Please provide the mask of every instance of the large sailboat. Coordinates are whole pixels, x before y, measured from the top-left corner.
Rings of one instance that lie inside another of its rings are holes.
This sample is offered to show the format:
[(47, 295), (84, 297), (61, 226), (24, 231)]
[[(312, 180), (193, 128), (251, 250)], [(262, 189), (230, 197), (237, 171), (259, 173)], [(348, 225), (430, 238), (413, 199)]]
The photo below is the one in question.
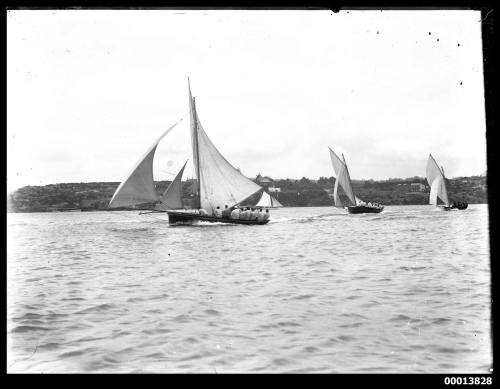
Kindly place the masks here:
[[(450, 204), (446, 186), (446, 181), (443, 167), (439, 168), (437, 163), (431, 154), (429, 154), (426, 170), (426, 179), (431, 189), (430, 191), (429, 204), (433, 205), (447, 211), (453, 209), (457, 209), (462, 210), (467, 208), (468, 204), (463, 202), (461, 202)], [(439, 204), (439, 200), (441, 200), (441, 204)]]
[[(341, 160), (330, 147), (329, 149), (332, 163), (336, 176), (336, 180), (334, 188), (334, 201), (335, 207), (348, 209), (347, 210), (350, 214), (371, 213), (381, 213), (385, 206), (371, 203), (366, 203), (355, 196), (352, 186), (350, 177), (346, 162), (343, 153)], [(349, 205), (345, 206), (339, 195), (339, 185), (343, 189), (349, 201)]]
[(181, 180), (186, 163), (181, 169), (175, 178), (161, 196), (157, 195), (155, 191), (152, 166), (157, 145), (180, 121), (176, 123), (164, 132), (148, 150), (117, 189), (108, 207), (135, 207), (139, 204), (154, 203), (156, 208), (151, 212), (167, 212), (169, 224), (191, 224), (196, 221), (238, 224), (266, 224), (270, 220), (251, 220), (231, 219), (227, 217), (215, 217), (215, 210), (235, 207), (264, 188), (244, 176), (223, 157), (210, 140), (204, 130), (197, 114), (195, 100), (192, 95), (188, 80), (192, 151), (195, 177), (194, 205), (187, 210), (182, 201), (182, 189)]

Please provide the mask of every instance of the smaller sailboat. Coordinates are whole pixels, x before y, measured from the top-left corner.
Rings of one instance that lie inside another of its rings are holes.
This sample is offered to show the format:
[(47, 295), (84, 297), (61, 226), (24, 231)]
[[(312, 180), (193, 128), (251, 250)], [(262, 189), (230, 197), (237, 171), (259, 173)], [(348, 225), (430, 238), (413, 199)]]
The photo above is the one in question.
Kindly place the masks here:
[[(332, 163), (336, 176), (336, 180), (334, 190), (334, 202), (336, 207), (345, 208), (350, 214), (371, 213), (380, 213), (385, 207), (376, 203), (366, 203), (357, 197), (355, 195), (353, 190), (349, 173), (343, 154), (341, 160), (333, 150), (329, 148)], [(339, 194), (339, 185), (343, 189), (350, 203), (350, 205), (345, 206), (341, 200)]]
[(255, 206), (257, 208), (280, 208), (284, 206), (275, 198), (268, 193), (264, 191), (263, 191), (261, 196), (258, 202)]
[[(469, 206), (466, 202), (456, 202), (451, 205), (448, 196), (446, 185), (446, 180), (443, 167), (439, 168), (437, 163), (431, 154), (429, 154), (426, 171), (426, 179), (431, 189), (430, 191), (429, 204), (433, 205), (447, 211), (454, 209), (464, 210)], [(442, 204), (438, 204), (440, 199)]]

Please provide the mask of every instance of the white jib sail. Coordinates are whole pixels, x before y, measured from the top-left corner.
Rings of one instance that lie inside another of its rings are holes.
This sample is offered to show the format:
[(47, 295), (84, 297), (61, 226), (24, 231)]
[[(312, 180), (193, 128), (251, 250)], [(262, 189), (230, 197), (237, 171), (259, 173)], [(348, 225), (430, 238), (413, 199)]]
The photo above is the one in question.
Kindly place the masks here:
[(117, 188), (108, 206), (110, 208), (123, 207), (157, 201), (159, 199), (154, 187), (153, 170), (153, 161), (157, 145), (176, 125), (182, 121), (181, 119), (165, 131), (152, 145), (134, 167), (124, 181)]
[(437, 198), (441, 199), (446, 206), (449, 206), (449, 201), (445, 182), (445, 178), (441, 170), (432, 155), (429, 155), (426, 171), (426, 175), (427, 181), (431, 188), (429, 200), (429, 204), (437, 205)]
[(198, 164), (197, 168), (199, 184), (200, 207), (206, 210), (210, 215), (217, 207), (224, 208), (226, 204), (230, 207), (241, 202), (262, 189), (261, 187), (243, 175), (224, 158), (212, 143), (203, 129), (195, 108), (193, 101), (191, 99), (191, 121), (192, 119), (191, 128), (193, 152), (195, 166)]
[(187, 160), (186, 162), (173, 180), (164, 192), (160, 199), (160, 203), (156, 205), (156, 209), (160, 210), (175, 209), (183, 209), (182, 198), (182, 182), (181, 182), (184, 169), (187, 163)]
[[(353, 192), (352, 186), (346, 164), (329, 148), (332, 163), (336, 176), (336, 180), (343, 189), (345, 193), (353, 205), (357, 205), (356, 197)], [(338, 197), (338, 191), (336, 196)], [(338, 198), (340, 204), (340, 198)], [(334, 193), (335, 196), (335, 190)], [(343, 206), (339, 205), (337, 206)]]
[(256, 207), (273, 208), (283, 207), (282, 206), (282, 205), (279, 201), (269, 194), (266, 192), (264, 190), (259, 201), (256, 205)]

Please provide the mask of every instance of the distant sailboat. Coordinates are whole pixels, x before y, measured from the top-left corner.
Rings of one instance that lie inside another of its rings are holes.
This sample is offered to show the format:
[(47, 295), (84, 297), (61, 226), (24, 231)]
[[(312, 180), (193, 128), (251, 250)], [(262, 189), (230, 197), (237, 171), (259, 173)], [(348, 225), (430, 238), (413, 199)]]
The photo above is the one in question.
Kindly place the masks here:
[[(367, 204), (355, 196), (352, 186), (350, 176), (344, 156), (340, 159), (330, 147), (329, 149), (332, 163), (336, 176), (336, 180), (334, 188), (334, 203), (336, 207), (348, 209), (347, 210), (350, 214), (367, 213), (379, 213), (385, 208), (379, 205)], [(343, 189), (351, 205), (344, 206), (339, 195), (339, 185)]]
[[(467, 203), (460, 202), (450, 205), (446, 185), (446, 181), (443, 167), (440, 168), (434, 158), (429, 154), (426, 170), (426, 178), (430, 188), (429, 204), (442, 208), (443, 210), (460, 209), (467, 209)], [(438, 200), (441, 200), (442, 205), (438, 205)]]
[(279, 202), (279, 201), (269, 194), (267, 192), (263, 191), (260, 199), (258, 202), (255, 206), (255, 207), (260, 208), (280, 208), (284, 206)]
[[(217, 207), (232, 207), (241, 203), (264, 188), (258, 185), (243, 175), (226, 160), (215, 147), (204, 131), (196, 111), (195, 100), (192, 96), (189, 86), (189, 98), (192, 148), (195, 171), (195, 211), (172, 211), (183, 208), (181, 179), (186, 163), (182, 168), (161, 197), (157, 195), (154, 186), (152, 166), (157, 145), (179, 122), (170, 127), (148, 150), (145, 155), (136, 165), (125, 181), (120, 184), (110, 202), (109, 207), (136, 206), (143, 203), (155, 203), (155, 212), (168, 212), (169, 223), (191, 223), (197, 220), (212, 222), (240, 224), (265, 224), (270, 220), (246, 220), (212, 217)], [(197, 212), (202, 209), (206, 211), (206, 215)]]

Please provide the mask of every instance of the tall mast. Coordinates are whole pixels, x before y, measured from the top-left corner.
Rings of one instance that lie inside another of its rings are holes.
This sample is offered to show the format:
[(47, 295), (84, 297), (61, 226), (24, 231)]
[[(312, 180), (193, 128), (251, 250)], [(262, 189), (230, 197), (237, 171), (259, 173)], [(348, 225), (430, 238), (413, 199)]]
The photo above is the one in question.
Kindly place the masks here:
[(197, 179), (197, 200), (196, 204), (197, 208), (201, 208), (201, 186), (199, 162), (198, 132), (198, 122), (196, 110), (195, 100), (192, 96), (189, 77), (188, 78), (188, 84), (190, 104), (191, 114), (191, 122), (193, 134), (193, 158), (195, 162), (196, 175)]
[(195, 98), (192, 99), (193, 104), (194, 120), (194, 132), (195, 138), (196, 166), (196, 171), (198, 180), (197, 184), (198, 188), (197, 192), (198, 200), (197, 208), (201, 208), (201, 184), (200, 169), (199, 156), (198, 135), (197, 116), (196, 109)]

